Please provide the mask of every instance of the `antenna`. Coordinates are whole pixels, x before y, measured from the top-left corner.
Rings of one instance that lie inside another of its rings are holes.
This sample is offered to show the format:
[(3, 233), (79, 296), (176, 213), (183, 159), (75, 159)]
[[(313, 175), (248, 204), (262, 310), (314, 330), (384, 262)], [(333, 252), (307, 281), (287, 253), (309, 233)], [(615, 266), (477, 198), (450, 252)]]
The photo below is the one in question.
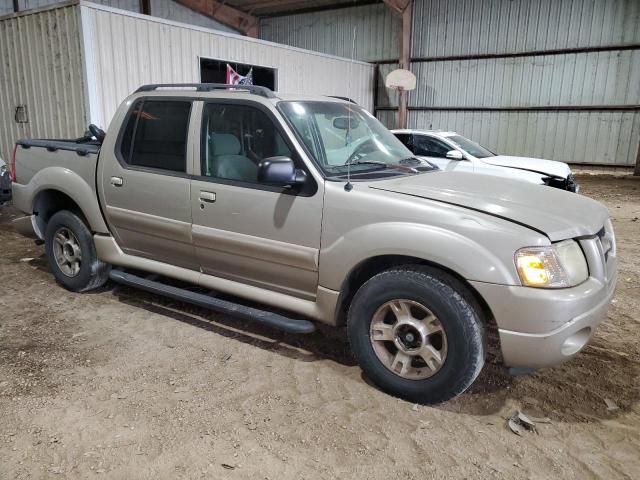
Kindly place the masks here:
[[(357, 28), (354, 24), (353, 33), (351, 60), (348, 70), (348, 94), (351, 99), (352, 97), (351, 85), (352, 77), (351, 72), (355, 54), (356, 30)], [(347, 182), (344, 187), (345, 191), (349, 192), (354, 188), (350, 181), (350, 169), (351, 162), (347, 162)], [(350, 116), (352, 107), (348, 106), (348, 120), (346, 140), (347, 146), (351, 138), (351, 121)]]

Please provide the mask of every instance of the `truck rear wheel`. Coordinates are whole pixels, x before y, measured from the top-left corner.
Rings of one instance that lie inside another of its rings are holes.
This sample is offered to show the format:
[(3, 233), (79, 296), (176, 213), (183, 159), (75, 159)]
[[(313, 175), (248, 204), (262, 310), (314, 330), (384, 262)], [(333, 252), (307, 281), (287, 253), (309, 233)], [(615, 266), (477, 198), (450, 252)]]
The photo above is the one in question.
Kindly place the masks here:
[(105, 284), (109, 277), (110, 265), (98, 260), (91, 231), (80, 217), (71, 211), (63, 210), (54, 214), (47, 223), (45, 234), (45, 250), (49, 266), (55, 277), (66, 289), (77, 292), (87, 291), (98, 288)]
[(405, 267), (388, 270), (372, 277), (357, 292), (351, 304), (348, 319), (348, 333), (352, 351), (366, 375), (384, 391), (413, 402), (430, 404), (445, 401), (462, 393), (473, 383), (484, 365), (485, 350), (484, 327), (480, 310), (462, 284), (448, 275), (435, 269), (418, 267)]

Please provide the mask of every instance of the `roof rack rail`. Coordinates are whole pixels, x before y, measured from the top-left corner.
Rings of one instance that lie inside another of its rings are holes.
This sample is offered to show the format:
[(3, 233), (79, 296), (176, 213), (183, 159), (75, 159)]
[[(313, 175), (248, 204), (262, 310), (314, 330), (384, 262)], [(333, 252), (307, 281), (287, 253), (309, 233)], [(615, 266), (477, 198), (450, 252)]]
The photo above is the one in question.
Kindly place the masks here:
[(253, 85), (235, 85), (212, 83), (174, 83), (172, 84), (152, 84), (144, 85), (138, 88), (135, 93), (154, 91), (160, 88), (174, 89), (193, 88), (197, 91), (202, 92), (202, 91), (206, 92), (216, 90), (228, 90), (230, 89), (246, 91), (267, 98), (277, 98), (273, 91), (266, 87)]
[(354, 104), (357, 105), (358, 105), (356, 101), (348, 97), (342, 96), (331, 95), (327, 95), (327, 97), (332, 98), (343, 100)]

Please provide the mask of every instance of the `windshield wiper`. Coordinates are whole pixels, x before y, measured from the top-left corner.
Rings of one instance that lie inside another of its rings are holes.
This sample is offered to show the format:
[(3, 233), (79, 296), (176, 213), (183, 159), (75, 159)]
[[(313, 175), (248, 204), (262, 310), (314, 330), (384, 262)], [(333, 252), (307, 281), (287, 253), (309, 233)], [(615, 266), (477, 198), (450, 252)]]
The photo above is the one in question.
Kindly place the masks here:
[(398, 164), (404, 165), (409, 164), (413, 165), (416, 164), (423, 164), (425, 163), (421, 160), (417, 158), (412, 156), (413, 157), (408, 157), (400, 160), (399, 159)]
[(357, 161), (344, 163), (343, 167), (350, 165), (377, 165), (382, 166), (386, 168), (390, 168), (388, 164), (384, 162), (371, 160), (361, 160)]

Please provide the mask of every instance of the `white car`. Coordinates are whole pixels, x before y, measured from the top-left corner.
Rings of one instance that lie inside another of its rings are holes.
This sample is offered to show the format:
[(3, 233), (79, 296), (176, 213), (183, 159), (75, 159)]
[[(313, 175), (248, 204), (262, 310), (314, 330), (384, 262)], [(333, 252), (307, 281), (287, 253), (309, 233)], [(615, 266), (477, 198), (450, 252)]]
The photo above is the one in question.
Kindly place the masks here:
[(402, 130), (392, 130), (395, 136), (403, 142), (412, 153), (419, 157), (423, 157), (443, 170), (448, 171), (460, 171), (499, 176), (552, 186), (577, 193), (579, 189), (569, 166), (563, 162), (535, 158), (500, 155), (494, 153), (479, 144), (468, 139), (454, 132), (404, 129)]

